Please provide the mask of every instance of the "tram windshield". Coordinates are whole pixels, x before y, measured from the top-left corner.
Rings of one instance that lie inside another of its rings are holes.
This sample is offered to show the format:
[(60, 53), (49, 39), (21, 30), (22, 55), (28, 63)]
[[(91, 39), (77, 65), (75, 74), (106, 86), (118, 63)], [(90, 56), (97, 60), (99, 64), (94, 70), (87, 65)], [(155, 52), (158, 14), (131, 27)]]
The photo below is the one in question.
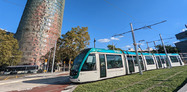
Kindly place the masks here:
[(82, 62), (85, 57), (85, 56), (90, 49), (86, 49), (82, 51), (75, 59), (73, 63), (73, 65), (71, 69), (72, 70), (78, 71), (79, 68)]

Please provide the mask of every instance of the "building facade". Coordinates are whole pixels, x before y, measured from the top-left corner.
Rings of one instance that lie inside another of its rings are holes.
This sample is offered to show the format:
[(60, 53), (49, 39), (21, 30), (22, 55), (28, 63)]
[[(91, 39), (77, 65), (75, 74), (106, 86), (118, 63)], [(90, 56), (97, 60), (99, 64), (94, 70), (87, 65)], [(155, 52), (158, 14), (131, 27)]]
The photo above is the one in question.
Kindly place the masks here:
[(37, 65), (41, 65), (44, 61), (45, 58), (44, 57), (50, 50), (50, 49), (54, 47), (56, 40), (60, 37), (61, 33), (61, 29), (62, 25), (63, 17), (64, 10), (65, 0), (27, 0), (27, 1), (23, 14), (16, 33), (15, 36), (18, 39), (19, 43), (20, 49), (23, 53), (23, 56), (21, 64)]
[(179, 41), (180, 42), (175, 43), (176, 46), (181, 53), (187, 53), (187, 28), (185, 31), (175, 35), (176, 37)]
[(179, 33), (175, 35), (176, 37), (179, 41), (180, 42), (175, 43), (175, 44), (177, 48), (180, 52), (180, 54), (184, 62), (187, 63), (187, 29), (187, 25), (185, 25), (186, 27), (186, 29), (183, 29), (183, 32)]

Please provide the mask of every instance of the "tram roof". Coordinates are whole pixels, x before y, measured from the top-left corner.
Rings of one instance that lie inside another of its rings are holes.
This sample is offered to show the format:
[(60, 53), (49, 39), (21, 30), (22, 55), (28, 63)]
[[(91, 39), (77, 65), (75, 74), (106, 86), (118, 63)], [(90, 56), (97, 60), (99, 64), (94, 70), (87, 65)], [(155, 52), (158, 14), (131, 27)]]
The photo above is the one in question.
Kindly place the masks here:
[(91, 47), (90, 52), (100, 52), (111, 53), (122, 54), (122, 51), (116, 50), (112, 50), (102, 49), (96, 48), (92, 48)]
[[(116, 50), (100, 49), (101, 48), (90, 48), (90, 52), (98, 52), (111, 53), (122, 54), (122, 51)], [(167, 54), (163, 53), (158, 53), (160, 54), (154, 53), (142, 53), (144, 55), (153, 55), (160, 56), (164, 56)], [(136, 53), (135, 52), (123, 51), (125, 54), (132, 55), (136, 55)], [(168, 55), (180, 55), (177, 53), (168, 53)], [(137, 53), (139, 54), (137, 55), (141, 55), (141, 53)]]

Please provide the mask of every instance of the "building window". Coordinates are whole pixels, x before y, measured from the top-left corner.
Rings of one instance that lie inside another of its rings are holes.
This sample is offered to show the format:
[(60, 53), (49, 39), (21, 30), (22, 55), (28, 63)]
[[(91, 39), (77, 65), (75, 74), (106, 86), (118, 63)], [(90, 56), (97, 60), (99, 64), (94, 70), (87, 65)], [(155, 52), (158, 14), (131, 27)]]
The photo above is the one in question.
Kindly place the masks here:
[(107, 68), (110, 69), (115, 68), (119, 68), (123, 67), (122, 62), (122, 60), (121, 55), (106, 55), (107, 59)]
[(87, 58), (81, 70), (82, 71), (89, 71), (96, 70), (96, 59), (95, 54), (90, 54)]

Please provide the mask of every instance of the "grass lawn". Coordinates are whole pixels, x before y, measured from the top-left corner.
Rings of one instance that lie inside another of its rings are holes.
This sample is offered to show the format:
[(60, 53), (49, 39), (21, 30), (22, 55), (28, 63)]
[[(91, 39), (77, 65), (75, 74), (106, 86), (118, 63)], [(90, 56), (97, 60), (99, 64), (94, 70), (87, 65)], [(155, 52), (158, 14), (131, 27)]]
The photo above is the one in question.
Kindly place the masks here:
[(174, 92), (178, 90), (186, 83), (187, 83), (187, 66), (182, 66), (178, 67), (174, 67), (170, 69), (162, 69), (147, 71), (143, 72), (143, 75), (139, 75), (139, 73), (130, 75), (127, 75), (119, 77), (108, 79), (90, 83), (80, 84), (78, 86), (74, 91), (75, 92), (115, 92), (113, 91), (122, 92), (162, 92), (164, 91), (169, 92), (174, 91)]

